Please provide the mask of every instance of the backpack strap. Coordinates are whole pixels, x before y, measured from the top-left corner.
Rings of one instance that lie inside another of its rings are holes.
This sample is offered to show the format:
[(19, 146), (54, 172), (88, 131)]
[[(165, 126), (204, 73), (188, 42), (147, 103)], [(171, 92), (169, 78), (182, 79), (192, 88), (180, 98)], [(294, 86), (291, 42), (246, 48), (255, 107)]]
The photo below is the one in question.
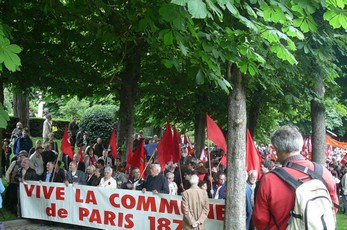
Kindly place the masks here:
[[(282, 180), (286, 183), (290, 185), (294, 190), (295, 191), (303, 182), (299, 180), (298, 180), (292, 176), (282, 167), (278, 167), (271, 171), (271, 172), (275, 174)], [(298, 218), (302, 219), (302, 216), (300, 215), (295, 214), (293, 211), (290, 211), (290, 217), (288, 221), (288, 225), (289, 224), (292, 222), (293, 218)], [(280, 229), (276, 220), (273, 215), (271, 215), (276, 225), (277, 229)]]
[(285, 166), (296, 170), (306, 174), (310, 176), (313, 179), (317, 179), (321, 181), (322, 181), (326, 188), (328, 188), (327, 184), (323, 178), (322, 176), (323, 172), (323, 166), (315, 162), (311, 162), (314, 164), (314, 171), (313, 171), (307, 167), (301, 165), (294, 162), (288, 162)]
[[(314, 164), (314, 171), (313, 171), (306, 167), (296, 163), (292, 162), (288, 162), (285, 166), (286, 167), (292, 168), (294, 169), (302, 172), (309, 175), (312, 179), (316, 179), (320, 180), (324, 184), (328, 191), (328, 186), (326, 182), (322, 176), (323, 174), (323, 167), (322, 165), (315, 162), (311, 162)], [(339, 208), (339, 205), (338, 205), (334, 203), (333, 204), (335, 208)]]
[(280, 178), (286, 183), (288, 184), (296, 190), (302, 183), (296, 179), (291, 175), (284, 169), (281, 167), (277, 167), (279, 168), (275, 168), (272, 172), (278, 176)]

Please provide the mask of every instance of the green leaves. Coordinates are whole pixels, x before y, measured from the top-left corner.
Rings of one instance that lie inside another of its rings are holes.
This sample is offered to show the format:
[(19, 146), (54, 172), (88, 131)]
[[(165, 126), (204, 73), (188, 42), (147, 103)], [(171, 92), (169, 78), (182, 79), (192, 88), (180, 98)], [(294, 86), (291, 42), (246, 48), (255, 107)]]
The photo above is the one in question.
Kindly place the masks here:
[(347, 2), (343, 0), (326, 0), (326, 4), (329, 8), (330, 6), (334, 7), (337, 7), (342, 9), (346, 6), (344, 5), (347, 4)]
[(245, 74), (248, 74), (248, 72), (251, 76), (255, 76), (258, 72), (258, 70), (256, 64), (254, 62), (246, 61), (245, 60), (238, 63), (237, 64), (240, 69), (241, 72)]
[(22, 49), (17, 45), (11, 44), (10, 45), (10, 41), (7, 38), (0, 36), (0, 64), (4, 63), (5, 67), (9, 70), (13, 72), (17, 70), (21, 64), (21, 62), (19, 57), (17, 54), (21, 52)]
[(184, 6), (190, 1), (188, 0), (171, 0), (171, 3), (182, 6)]
[(173, 42), (173, 35), (172, 31), (167, 31), (169, 32), (165, 33), (164, 38), (164, 44), (167, 45), (171, 45)]
[(342, 27), (345, 29), (347, 29), (347, 10), (345, 9), (341, 9), (335, 8), (331, 10), (329, 10), (326, 12), (325, 12), (323, 16), (325, 20), (327, 20), (329, 23), (334, 29)]
[(264, 18), (266, 21), (270, 21), (270, 20), (276, 23), (280, 22), (281, 23), (283, 24), (286, 20), (286, 18), (285, 14), (279, 6), (274, 5), (270, 5), (262, 4), (261, 7), (262, 11), (263, 9)]
[(203, 71), (199, 70), (196, 76), (196, 82), (199, 86), (200, 85), (204, 84), (204, 77), (205, 79)]
[(301, 30), (306, 33), (307, 32), (311, 31), (312, 32), (317, 32), (317, 25), (314, 20), (312, 16), (310, 15), (305, 15), (307, 16), (302, 16), (294, 20), (293, 24), (297, 27), (300, 27)]
[(203, 19), (207, 17), (208, 13), (208, 11), (205, 3), (201, 0), (189, 0), (187, 6), (188, 6), (188, 10), (189, 12), (192, 16), (192, 18)]
[(294, 56), (282, 45), (281, 44), (278, 44), (271, 46), (270, 50), (277, 55), (277, 57), (283, 60), (285, 60), (289, 62), (289, 63), (293, 65), (298, 63)]
[(5, 128), (7, 127), (7, 123), (9, 120), (9, 116), (8, 114), (5, 110), (2, 104), (0, 102), (0, 128)]
[(304, 35), (301, 31), (296, 28), (292, 26), (287, 26), (289, 27), (285, 27), (281, 30), (290, 36), (292, 37), (296, 37), (300, 40), (303, 40), (304, 39)]

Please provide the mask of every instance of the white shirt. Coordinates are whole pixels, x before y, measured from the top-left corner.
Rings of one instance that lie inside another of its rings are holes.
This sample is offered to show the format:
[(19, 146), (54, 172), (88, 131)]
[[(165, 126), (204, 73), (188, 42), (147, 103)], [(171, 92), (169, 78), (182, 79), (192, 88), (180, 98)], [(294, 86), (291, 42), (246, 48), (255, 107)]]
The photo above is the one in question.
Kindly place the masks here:
[(29, 159), (30, 159), (30, 167), (34, 169), (35, 170), (37, 175), (42, 175), (44, 171), (44, 163), (42, 157), (42, 155), (38, 153), (35, 152), (35, 153), (31, 155)]
[(100, 182), (99, 185), (101, 187), (117, 188), (117, 183), (115, 179), (113, 178), (112, 177), (105, 181), (105, 177), (103, 177)]
[(169, 192), (170, 190), (169, 194), (172, 195), (177, 195), (177, 192), (178, 188), (176, 183), (174, 182), (172, 182), (168, 184), (169, 186)]
[(343, 189), (344, 193), (342, 194), (347, 195), (347, 173), (342, 177), (341, 182), (341, 188)]

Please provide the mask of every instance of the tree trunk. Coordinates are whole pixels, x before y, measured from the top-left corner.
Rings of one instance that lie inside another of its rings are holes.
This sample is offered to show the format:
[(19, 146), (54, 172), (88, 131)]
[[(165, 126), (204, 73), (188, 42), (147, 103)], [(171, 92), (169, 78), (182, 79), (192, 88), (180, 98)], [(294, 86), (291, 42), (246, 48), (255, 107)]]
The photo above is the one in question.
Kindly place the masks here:
[(28, 95), (26, 95), (20, 92), (14, 91), (13, 95), (13, 99), (14, 107), (13, 105), (14, 116), (19, 118), (19, 121), (23, 124), (23, 128), (29, 128), (30, 131), (29, 122), (29, 99)]
[(246, 181), (245, 152), (246, 154), (246, 125), (247, 121), (246, 110), (246, 104), (245, 81), (244, 77), (236, 66), (230, 64), (227, 71), (228, 81), (230, 78), (233, 88), (228, 99), (228, 127), (227, 146), (228, 150), (227, 159), (227, 194), (225, 211), (224, 230), (230, 230), (234, 229), (237, 230), (246, 228), (246, 211), (245, 207)]
[(262, 103), (261, 102), (262, 98), (261, 93), (262, 95), (262, 91), (261, 87), (258, 87), (256, 91), (256, 93), (254, 93), (250, 101), (252, 103), (250, 104), (249, 105), (249, 109), (247, 125), (250, 132), (253, 137), (255, 134), (256, 127), (260, 112), (261, 107), (260, 107)]
[(200, 112), (195, 115), (194, 124), (194, 128), (195, 132), (194, 135), (195, 139), (194, 141), (195, 153), (197, 157), (200, 157), (201, 151), (205, 144), (205, 133), (206, 121), (206, 117), (205, 113), (201, 112)]
[(125, 61), (125, 68), (124, 72), (120, 74), (121, 82), (119, 95), (120, 95), (119, 125), (118, 132), (118, 139), (117, 143), (119, 147), (121, 146), (125, 146), (125, 152), (120, 153), (121, 160), (124, 161), (126, 160), (127, 149), (129, 145), (127, 144), (132, 140), (132, 136), (134, 132), (134, 124), (135, 106), (138, 96), (139, 87), (138, 84), (140, 78), (141, 72), (141, 54), (139, 46), (134, 45), (132, 49), (128, 51)]
[(325, 163), (326, 143), (325, 137), (326, 133), (325, 120), (325, 113), (324, 96), (325, 92), (323, 76), (320, 72), (320, 74), (316, 75), (313, 84), (313, 89), (316, 96), (311, 101), (311, 110), (312, 132), (312, 161), (323, 164)]
[[(4, 86), (3, 77), (0, 72), (0, 104), (3, 105), (4, 105), (4, 89), (3, 84)], [(2, 143), (3, 138), (3, 134), (4, 130), (3, 128), (0, 128), (0, 144), (1, 148), (3, 145), (3, 141)]]

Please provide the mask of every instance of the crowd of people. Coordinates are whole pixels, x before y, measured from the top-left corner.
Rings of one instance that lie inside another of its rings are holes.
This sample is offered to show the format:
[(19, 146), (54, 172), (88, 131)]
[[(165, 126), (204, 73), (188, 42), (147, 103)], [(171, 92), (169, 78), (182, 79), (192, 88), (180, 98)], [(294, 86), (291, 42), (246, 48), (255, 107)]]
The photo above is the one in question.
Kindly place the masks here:
[[(150, 139), (145, 138), (142, 131), (134, 135), (133, 146), (133, 152), (143, 140), (146, 144), (147, 166), (145, 172), (141, 172), (139, 168), (129, 167), (126, 162), (122, 162), (120, 158), (113, 159), (111, 152), (104, 144), (100, 137), (94, 142), (88, 138), (88, 134), (83, 130), (79, 130), (76, 118), (69, 126), (69, 141), (73, 148), (77, 149), (82, 148), (84, 153), (75, 153), (73, 159), (59, 153), (58, 147), (51, 129), (51, 117), (46, 118), (43, 133), (43, 140), (37, 140), (34, 147), (27, 139), (25, 142), (8, 140), (4, 141), (3, 153), (5, 157), (6, 179), (9, 184), (6, 193), (4, 203), (9, 210), (20, 215), (18, 204), (20, 204), (17, 195), (18, 183), (24, 180), (31, 180), (81, 185), (107, 187), (118, 189), (138, 190), (144, 192), (161, 193), (175, 195), (182, 195), (185, 200), (191, 193), (198, 194), (203, 191), (209, 199), (226, 199), (227, 186), (226, 181), (227, 171), (220, 162), (223, 152), (216, 146), (210, 149), (204, 149), (210, 156), (210, 161), (204, 162), (193, 152), (187, 154), (177, 163), (167, 162), (165, 169), (161, 168), (152, 155), (155, 154), (155, 147), (159, 141), (156, 135)], [(258, 193), (263, 194), (267, 192), (275, 176), (265, 176), (286, 160), (289, 152), (276, 145), (278, 141), (274, 140), (274, 147), (266, 148), (262, 144), (257, 147), (263, 158), (261, 165), (261, 179), (257, 170), (250, 170), (245, 177), (246, 182), (246, 217), (247, 229), (253, 229), (254, 227), (251, 221), (253, 212), (253, 222), (256, 226), (267, 227), (269, 223), (275, 225), (276, 217), (280, 226), (285, 225), (287, 220), (285, 213), (288, 208), (274, 213), (275, 217), (270, 216), (271, 210), (264, 214), (264, 208), (274, 204), (259, 198)], [(333, 177), (338, 189), (333, 189), (336, 196), (331, 195), (334, 203), (341, 193), (344, 200), (345, 215), (347, 212), (347, 179), (345, 166), (341, 165), (342, 156), (338, 157), (334, 154), (342, 154), (333, 152), (327, 161), (326, 168)], [(28, 130), (23, 128), (19, 122), (11, 137), (30, 139)], [(300, 153), (300, 142), (292, 148), (290, 152), (295, 152), (293, 159), (300, 162), (306, 160)], [(20, 143), (12, 162), (8, 162), (11, 151), (11, 143)], [(202, 219), (198, 220), (187, 220), (192, 227), (203, 223)], [(205, 205), (202, 209), (205, 214), (207, 209)], [(273, 159), (275, 154), (277, 159)], [(276, 183), (280, 183), (277, 178)]]

